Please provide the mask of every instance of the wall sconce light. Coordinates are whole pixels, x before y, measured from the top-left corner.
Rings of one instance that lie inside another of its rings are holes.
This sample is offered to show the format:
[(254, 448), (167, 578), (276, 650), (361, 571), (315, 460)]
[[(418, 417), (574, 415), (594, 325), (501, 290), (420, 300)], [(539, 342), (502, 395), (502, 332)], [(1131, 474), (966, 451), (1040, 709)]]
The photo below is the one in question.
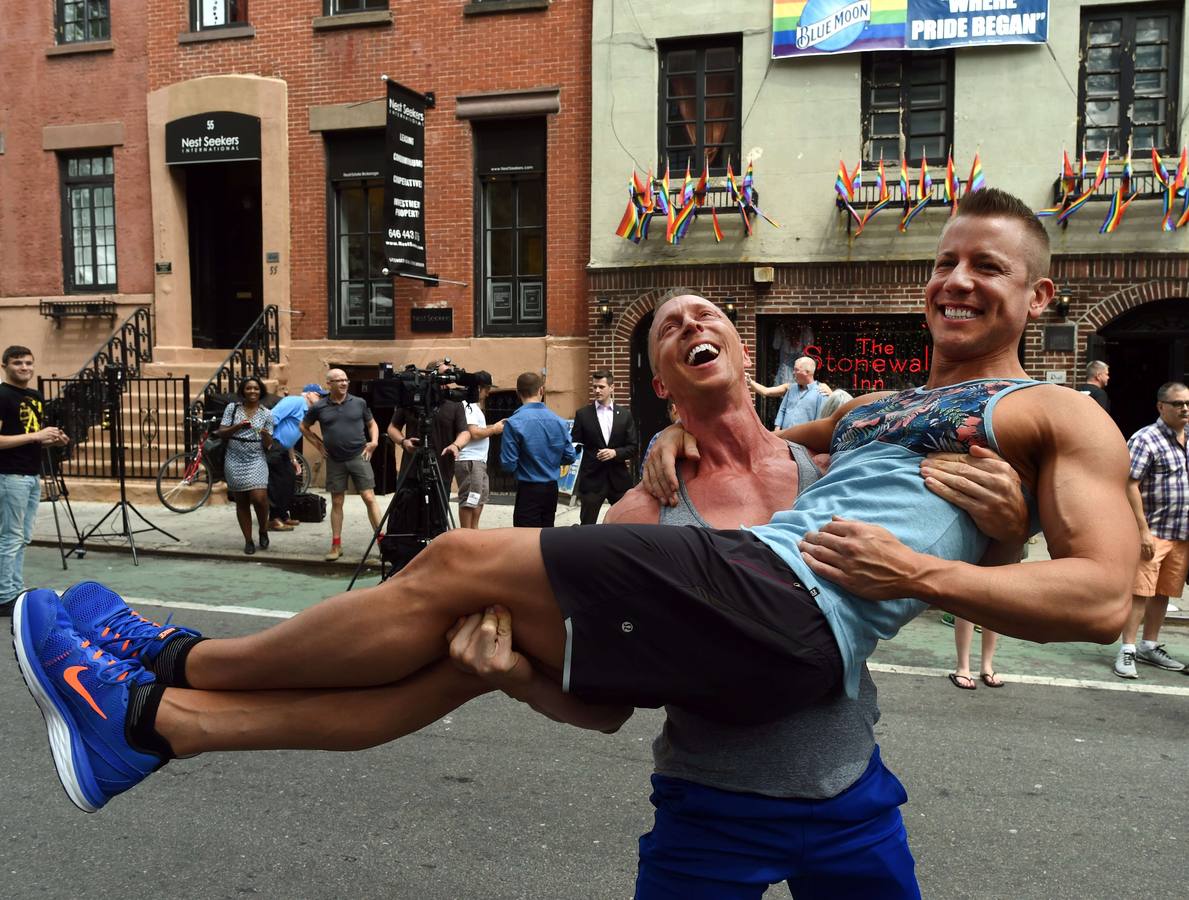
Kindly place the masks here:
[(1067, 294), (1062, 293), (1058, 296), (1053, 305), (1054, 311), (1058, 317), (1064, 318), (1068, 315), (1070, 307), (1070, 300)]
[(733, 300), (729, 300), (724, 303), (723, 309), (728, 319), (732, 322), (736, 322), (738, 313), (735, 302)]
[(607, 325), (611, 324), (612, 318), (612, 312), (609, 303), (604, 299), (599, 299), (597, 306), (597, 311), (603, 324)]

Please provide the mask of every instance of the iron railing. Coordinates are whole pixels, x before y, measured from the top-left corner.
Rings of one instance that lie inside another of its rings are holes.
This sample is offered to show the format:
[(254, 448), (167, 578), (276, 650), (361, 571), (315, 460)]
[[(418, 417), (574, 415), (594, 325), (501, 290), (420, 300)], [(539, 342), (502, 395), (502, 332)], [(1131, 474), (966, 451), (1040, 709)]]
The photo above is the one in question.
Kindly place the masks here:
[(80, 379), (91, 377), (102, 379), (108, 365), (120, 366), (129, 377), (139, 376), (141, 364), (152, 361), (152, 348), (153, 344), (151, 315), (148, 307), (139, 307), (119, 326), (113, 334), (80, 369), (74, 377)]
[(116, 478), (119, 474), (120, 451), (123, 451), (125, 476), (129, 479), (155, 479), (161, 464), (173, 454), (185, 449), (187, 432), (184, 412), (190, 407), (189, 377), (146, 377), (108, 378), (91, 374), (71, 378), (39, 378), (38, 386), (45, 400), (45, 421), (64, 429), (71, 439), (70, 445), (53, 451), (59, 472), (68, 478)]
[[(277, 305), (267, 305), (262, 312), (189, 405), (187, 422), (199, 422), (204, 418), (207, 408), (218, 395), (229, 393), (236, 388), (241, 380), (250, 375), (267, 379), (270, 364), (280, 362), (279, 311)], [(192, 442), (197, 439), (197, 433), (191, 425), (186, 434), (186, 449), (192, 449)]]

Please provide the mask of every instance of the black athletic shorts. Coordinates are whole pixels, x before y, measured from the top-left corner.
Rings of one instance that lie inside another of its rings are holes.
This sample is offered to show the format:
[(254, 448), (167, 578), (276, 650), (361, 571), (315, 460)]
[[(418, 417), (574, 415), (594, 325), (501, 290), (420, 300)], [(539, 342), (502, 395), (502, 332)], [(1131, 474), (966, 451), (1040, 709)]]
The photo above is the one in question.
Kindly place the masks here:
[(778, 556), (750, 532), (713, 530), (691, 526), (631, 525), (590, 525), (541, 531), (541, 549), (545, 567), (568, 630), (563, 687), (584, 701), (653, 708), (672, 703), (711, 719), (734, 724), (756, 724), (782, 717), (840, 690), (843, 666), (835, 638), (814, 599)]

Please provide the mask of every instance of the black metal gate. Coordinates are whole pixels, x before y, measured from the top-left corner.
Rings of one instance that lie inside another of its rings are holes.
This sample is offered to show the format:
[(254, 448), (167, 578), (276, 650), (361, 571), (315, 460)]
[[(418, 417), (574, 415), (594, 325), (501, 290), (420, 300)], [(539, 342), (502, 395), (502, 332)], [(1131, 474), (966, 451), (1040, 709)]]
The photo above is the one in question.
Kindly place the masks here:
[(85, 478), (117, 478), (119, 473), (119, 455), (123, 451), (126, 479), (155, 479), (161, 464), (173, 454), (186, 449), (186, 412), (190, 403), (189, 377), (120, 377), (121, 368), (110, 367), (103, 375), (85, 369), (79, 378), (38, 378), (38, 387), (46, 401), (45, 416), (47, 423), (63, 428), (72, 440), (70, 444), (54, 452), (60, 473), (66, 477)]

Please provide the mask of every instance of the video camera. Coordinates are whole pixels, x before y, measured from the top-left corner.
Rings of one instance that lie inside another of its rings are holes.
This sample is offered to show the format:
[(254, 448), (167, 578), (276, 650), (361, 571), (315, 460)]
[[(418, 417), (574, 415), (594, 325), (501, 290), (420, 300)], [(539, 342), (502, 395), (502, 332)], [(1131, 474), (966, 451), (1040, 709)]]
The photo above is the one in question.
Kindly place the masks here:
[(469, 373), (446, 358), (439, 367), (420, 369), (411, 363), (401, 370), (394, 370), (390, 363), (380, 364), (380, 377), (372, 383), (372, 402), (378, 406), (390, 406), (430, 418), (446, 400), (478, 402), (480, 387), (491, 383), (482, 373)]

